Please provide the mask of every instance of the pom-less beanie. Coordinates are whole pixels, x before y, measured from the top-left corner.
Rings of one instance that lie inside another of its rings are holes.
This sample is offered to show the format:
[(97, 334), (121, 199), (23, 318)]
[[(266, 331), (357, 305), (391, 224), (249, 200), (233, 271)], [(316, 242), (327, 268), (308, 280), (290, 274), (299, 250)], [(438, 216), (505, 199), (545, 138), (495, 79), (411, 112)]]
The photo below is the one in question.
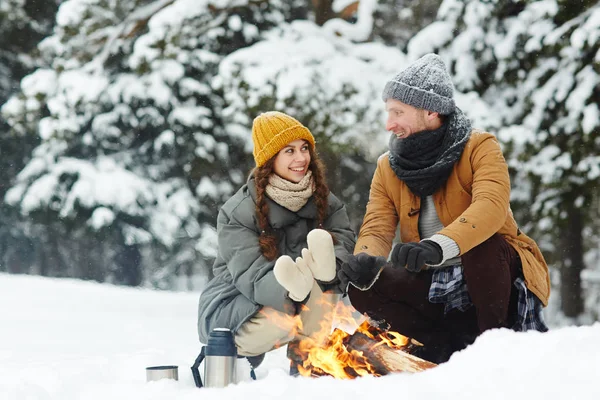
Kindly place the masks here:
[(451, 78), (442, 59), (436, 54), (431, 53), (423, 56), (410, 65), (386, 84), (382, 95), (383, 101), (392, 98), (414, 107), (440, 113), (447, 116), (455, 111), (455, 103), (453, 99), (453, 93), (454, 89)]
[(254, 119), (252, 129), (252, 137), (254, 146), (253, 153), (257, 168), (263, 165), (289, 143), (298, 139), (303, 139), (310, 143), (311, 147), (314, 148), (315, 142), (313, 135), (307, 128), (294, 118), (286, 114), (275, 111), (271, 111), (260, 114)]

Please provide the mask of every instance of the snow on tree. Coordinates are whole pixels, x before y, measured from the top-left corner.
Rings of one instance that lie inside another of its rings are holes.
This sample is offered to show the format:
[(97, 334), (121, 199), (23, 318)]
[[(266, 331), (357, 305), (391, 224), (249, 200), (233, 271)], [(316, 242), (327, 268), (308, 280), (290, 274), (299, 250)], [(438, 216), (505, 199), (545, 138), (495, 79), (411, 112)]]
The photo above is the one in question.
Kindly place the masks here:
[(46, 64), (22, 80), (20, 91), (1, 108), (13, 134), (20, 135), (35, 131), (42, 141), (6, 196), (5, 201), (22, 215), (22, 222), (32, 237), (39, 238), (36, 260), (32, 268), (45, 275), (68, 276), (136, 285), (143, 281), (158, 287), (174, 287), (173, 276), (196, 274), (200, 268), (207, 270), (216, 250), (214, 224), (218, 206), (244, 181), (248, 166), (246, 139), (226, 130), (222, 116), (223, 94), (211, 88), (219, 63), (225, 55), (259, 40), (263, 31), (285, 20), (289, 9), (285, 2), (273, 1), (160, 0), (152, 1), (70, 0), (62, 4), (57, 14), (55, 33), (40, 43), (39, 50)]
[[(18, 89), (21, 78), (32, 71), (39, 63), (36, 45), (44, 37), (51, 33), (59, 0), (3, 0), (0, 4), (0, 105)], [(12, 272), (23, 272), (27, 270), (31, 253), (31, 239), (18, 227), (18, 219), (7, 210), (4, 204), (0, 204), (0, 269)], [(3, 118), (0, 118), (0, 133), (2, 137), (2, 143), (0, 147), (0, 197), (3, 197), (18, 173), (29, 159), (31, 151), (40, 141), (36, 134), (18, 135), (9, 134), (8, 127)]]
[(35, 66), (35, 58), (31, 53), (39, 41), (50, 33), (54, 22), (54, 16), (60, 0), (3, 0), (0, 4), (0, 104), (2, 104), (14, 90), (21, 78)]
[[(438, 51), (451, 65), (457, 89), (464, 91), (472, 90), (479, 93), (500, 118), (496, 133), (505, 145), (513, 173), (513, 203), (525, 206), (515, 210), (519, 218), (540, 242), (547, 258), (560, 268), (562, 310), (568, 317), (575, 317), (584, 312), (580, 276), (584, 268), (583, 255), (586, 249), (583, 234), (592, 227), (591, 212), (597, 217), (599, 212), (590, 205), (597, 204), (600, 175), (600, 157), (597, 151), (600, 141), (600, 6), (597, 1), (568, 2), (563, 0), (465, 1), (445, 0), (440, 7), (438, 20), (418, 34), (409, 44), (408, 54), (414, 56), (429, 51)], [(598, 247), (597, 239), (591, 246)]]
[(373, 40), (380, 41), (389, 46), (396, 47), (404, 51), (409, 40), (418, 32), (426, 26), (435, 21), (437, 13), (441, 0), (378, 0), (374, 15), (373, 13), (374, 24), (372, 36)]

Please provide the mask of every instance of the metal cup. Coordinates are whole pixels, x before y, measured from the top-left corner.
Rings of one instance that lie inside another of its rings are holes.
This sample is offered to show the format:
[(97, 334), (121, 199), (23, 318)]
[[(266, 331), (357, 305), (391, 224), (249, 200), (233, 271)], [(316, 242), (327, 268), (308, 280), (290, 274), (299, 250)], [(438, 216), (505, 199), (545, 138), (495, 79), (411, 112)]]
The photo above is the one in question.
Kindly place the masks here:
[(178, 366), (169, 365), (171, 366), (154, 366), (146, 368), (146, 378), (147, 382), (153, 381), (157, 381), (163, 379), (169, 379), (178, 380)]

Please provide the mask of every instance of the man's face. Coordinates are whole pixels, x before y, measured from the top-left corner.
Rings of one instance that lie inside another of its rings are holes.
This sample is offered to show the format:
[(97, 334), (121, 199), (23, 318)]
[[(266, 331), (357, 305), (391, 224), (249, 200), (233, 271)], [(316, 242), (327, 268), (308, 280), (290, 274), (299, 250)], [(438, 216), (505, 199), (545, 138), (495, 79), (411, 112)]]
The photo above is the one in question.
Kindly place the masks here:
[(385, 129), (395, 134), (397, 138), (403, 139), (415, 133), (417, 133), (431, 129), (431, 115), (436, 114), (437, 119), (437, 113), (433, 113), (426, 110), (416, 108), (394, 99), (388, 99), (386, 102), (386, 111), (388, 115)]

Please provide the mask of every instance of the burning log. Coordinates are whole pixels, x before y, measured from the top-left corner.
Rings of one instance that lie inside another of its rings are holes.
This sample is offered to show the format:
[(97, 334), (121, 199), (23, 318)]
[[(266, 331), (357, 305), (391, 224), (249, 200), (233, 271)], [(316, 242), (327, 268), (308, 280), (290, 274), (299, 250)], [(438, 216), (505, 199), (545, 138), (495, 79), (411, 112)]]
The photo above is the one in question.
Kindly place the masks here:
[[(369, 375), (380, 376), (396, 372), (418, 372), (432, 368), (438, 365), (409, 354), (410, 350), (419, 343), (397, 332), (383, 329), (377, 324), (373, 324), (367, 319), (357, 326), (352, 334), (338, 328), (331, 331), (327, 324), (323, 324), (323, 329), (317, 335), (298, 341), (293, 351), (300, 361), (297, 366), (299, 374), (306, 377), (331, 376), (340, 379), (352, 379)], [(338, 306), (337, 315), (339, 321), (350, 321), (347, 325), (351, 327), (356, 322), (346, 308)], [(343, 318), (345, 310), (348, 316)]]
[(395, 372), (420, 372), (437, 366), (437, 364), (421, 359), (406, 352), (386, 345), (385, 342), (375, 340), (358, 331), (351, 335), (347, 338), (346, 347), (349, 351), (354, 351), (362, 353), (362, 356), (368, 361), (376, 375), (384, 375)]
[(415, 346), (415, 342), (397, 332), (383, 331), (371, 325), (366, 320), (352, 335), (336, 328), (329, 337), (326, 343), (318, 345), (309, 339), (298, 343), (297, 353), (304, 362), (297, 368), (302, 376), (313, 377), (330, 375), (342, 379), (352, 379), (367, 375), (380, 376), (396, 372), (418, 372), (432, 368), (438, 365), (412, 355), (406, 351)]

